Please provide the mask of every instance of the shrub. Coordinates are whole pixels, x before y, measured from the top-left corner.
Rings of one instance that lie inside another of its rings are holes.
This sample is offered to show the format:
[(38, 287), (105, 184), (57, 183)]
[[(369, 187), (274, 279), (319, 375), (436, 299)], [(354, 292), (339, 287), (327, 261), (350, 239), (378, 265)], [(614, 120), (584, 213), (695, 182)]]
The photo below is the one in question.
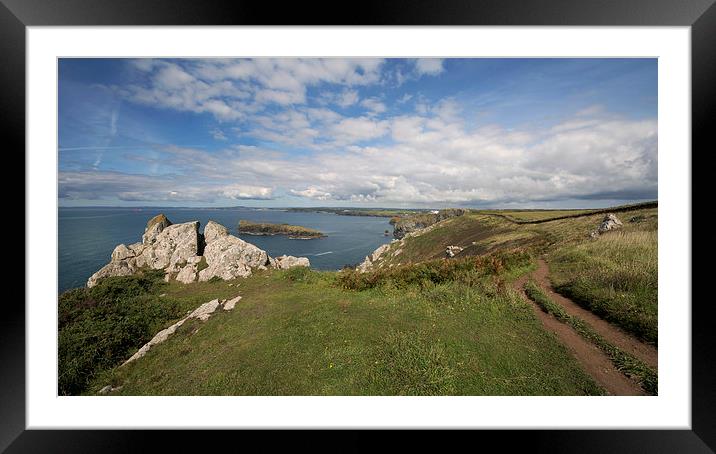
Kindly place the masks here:
[(445, 282), (456, 281), (471, 285), (477, 283), (482, 277), (490, 275), (496, 276), (515, 267), (526, 265), (530, 260), (530, 256), (526, 251), (518, 250), (483, 256), (462, 258), (447, 260), (442, 259), (423, 262), (385, 269), (374, 269), (364, 273), (359, 272), (353, 269), (345, 268), (338, 273), (337, 282), (343, 288), (355, 290), (364, 290), (384, 285), (389, 283), (399, 288), (412, 285), (440, 284)]
[(59, 322), (58, 356), (59, 366), (58, 391), (60, 395), (75, 395), (84, 392), (94, 376), (121, 363), (169, 322), (181, 316), (179, 304), (157, 297), (165, 285), (161, 272), (147, 271), (139, 275), (133, 276), (104, 278), (92, 289), (82, 288), (72, 289), (60, 295), (58, 304)]

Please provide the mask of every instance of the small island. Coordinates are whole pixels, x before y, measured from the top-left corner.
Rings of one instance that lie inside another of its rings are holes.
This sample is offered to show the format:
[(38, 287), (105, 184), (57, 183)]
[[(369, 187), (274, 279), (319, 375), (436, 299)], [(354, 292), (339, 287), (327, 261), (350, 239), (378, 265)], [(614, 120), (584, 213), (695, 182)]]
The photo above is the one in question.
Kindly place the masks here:
[(239, 220), (238, 230), (240, 234), (259, 235), (286, 235), (291, 239), (313, 239), (327, 236), (315, 229), (305, 227), (285, 224), (257, 223), (245, 220)]

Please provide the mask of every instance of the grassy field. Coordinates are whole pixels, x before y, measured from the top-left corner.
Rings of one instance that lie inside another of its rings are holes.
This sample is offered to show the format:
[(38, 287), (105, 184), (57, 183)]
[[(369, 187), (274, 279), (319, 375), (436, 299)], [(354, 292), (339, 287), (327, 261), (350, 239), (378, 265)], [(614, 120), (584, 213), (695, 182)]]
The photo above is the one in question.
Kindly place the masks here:
[(623, 229), (603, 234), (596, 239), (562, 248), (557, 248), (548, 255), (553, 281), (556, 290), (564, 294), (590, 310), (650, 343), (657, 344), (658, 298), (658, 275), (657, 220), (654, 215), (639, 223), (627, 223)]
[[(546, 333), (528, 304), (505, 283), (530, 270), (537, 255), (547, 258), (555, 288), (592, 311), (650, 342), (657, 343), (657, 208), (640, 208), (618, 213), (625, 226), (594, 239), (588, 235), (601, 223), (604, 213), (533, 223), (520, 223), (486, 212), (472, 212), (437, 223), (415, 236), (394, 242), (366, 274), (348, 268), (338, 272), (318, 272), (302, 268), (283, 271), (260, 271), (246, 279), (185, 284), (164, 282), (154, 274), (107, 279), (92, 289), (76, 289), (60, 296), (60, 394), (94, 394), (107, 384), (123, 387), (113, 394), (146, 395), (558, 395), (603, 394), (601, 390), (552, 334)], [(243, 297), (232, 312), (219, 312), (206, 322), (188, 321), (167, 341), (126, 367), (116, 367), (158, 331), (184, 316), (189, 311), (214, 298), (232, 298), (238, 294)], [(656, 388), (656, 377), (620, 352), (601, 344), (577, 319), (563, 321), (601, 347), (620, 367), (641, 375), (646, 390)], [(454, 259), (444, 260), (447, 245), (465, 248)], [(519, 211), (524, 220), (560, 213)]]
[(462, 271), (441, 280), (422, 276), (407, 266), (402, 272), (358, 290), (348, 289), (337, 272), (317, 272), (302, 268), (285, 271), (265, 271), (237, 281), (238, 289), (227, 282), (168, 285), (165, 298), (183, 306), (197, 305), (215, 297), (244, 296), (233, 311), (218, 313), (206, 322), (186, 324), (166, 342), (152, 349), (144, 358), (126, 366), (109, 370), (94, 380), (86, 393), (93, 394), (106, 384), (123, 385), (118, 394), (135, 395), (157, 394), (166, 395), (569, 395), (600, 394), (604, 393), (583, 371), (556, 338), (544, 331), (528, 304), (507, 286), (500, 285), (501, 277), (524, 270), (530, 264), (520, 258), (497, 267), (498, 274), (486, 267), (457, 266)]
[(394, 241), (374, 266), (383, 271), (399, 265), (444, 257), (446, 246), (453, 245), (465, 248), (457, 257), (463, 257), (513, 249), (526, 248), (535, 255), (544, 254), (550, 266), (553, 283), (557, 291), (569, 297), (590, 310), (650, 343), (657, 344), (658, 294), (658, 208), (643, 208), (618, 214), (624, 225), (620, 229), (606, 233), (593, 240), (588, 234), (595, 229), (604, 217), (603, 213), (573, 218), (555, 220), (538, 224), (516, 224), (504, 218), (483, 213), (469, 213), (460, 217), (446, 220), (421, 235), (402, 242)]
[(495, 214), (502, 215), (512, 220), (519, 221), (533, 221), (558, 218), (566, 216), (570, 216), (592, 212), (594, 210), (481, 210), (477, 213), (486, 214)]

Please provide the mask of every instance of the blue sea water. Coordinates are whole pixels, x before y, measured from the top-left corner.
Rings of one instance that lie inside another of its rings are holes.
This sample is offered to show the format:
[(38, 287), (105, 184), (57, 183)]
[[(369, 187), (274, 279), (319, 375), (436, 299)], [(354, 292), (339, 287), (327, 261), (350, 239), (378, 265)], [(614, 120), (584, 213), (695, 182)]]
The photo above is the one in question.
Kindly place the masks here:
[[(336, 270), (348, 264), (357, 264), (379, 246), (390, 241), (392, 236), (384, 236), (384, 230), (393, 231), (388, 218), (355, 216), (341, 216), (327, 213), (295, 212), (271, 209), (231, 208), (211, 209), (181, 208), (59, 208), (58, 225), (58, 291), (62, 292), (71, 288), (84, 286), (89, 276), (107, 263), (115, 246), (121, 243), (128, 244), (139, 242), (148, 220), (157, 214), (164, 213), (172, 223), (178, 223), (199, 220), (201, 232), (209, 219), (226, 226), (231, 233), (265, 250), (272, 256), (288, 255), (309, 257), (313, 269), (324, 270)], [(328, 236), (324, 238), (307, 240), (290, 239), (284, 236), (266, 236), (238, 235), (237, 228), (240, 219), (258, 222), (285, 223), (318, 229)]]

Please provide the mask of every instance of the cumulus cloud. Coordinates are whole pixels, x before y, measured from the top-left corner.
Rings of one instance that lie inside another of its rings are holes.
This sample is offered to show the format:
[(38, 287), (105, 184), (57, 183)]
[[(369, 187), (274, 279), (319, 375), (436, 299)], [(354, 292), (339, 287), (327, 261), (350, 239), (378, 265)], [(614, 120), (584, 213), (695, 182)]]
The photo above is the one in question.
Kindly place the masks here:
[[(509, 204), (580, 198), (586, 200), (607, 196), (611, 199), (657, 197), (657, 119), (631, 119), (611, 114), (602, 105), (583, 108), (563, 120), (542, 128), (479, 123), (466, 114), (458, 96), (430, 99), (416, 92), (395, 99), (364, 86), (383, 82), (382, 59), (217, 59), (184, 61), (141, 59), (130, 63), (137, 76), (131, 83), (114, 89), (124, 100), (173, 110), (211, 114), (217, 121), (205, 130), (224, 147), (219, 150), (177, 146), (156, 146), (141, 156), (143, 166), (159, 174), (151, 175), (97, 169), (90, 160), (85, 171), (61, 170), (59, 180), (60, 198), (94, 200), (117, 198), (128, 201), (181, 201), (204, 202), (239, 200), (264, 200), (286, 197), (331, 203), (433, 205)], [(442, 59), (418, 59), (402, 63), (398, 69), (422, 76), (434, 76), (446, 71)], [(114, 137), (118, 128), (116, 115), (102, 118), (102, 124)]]
[(439, 74), (444, 71), (443, 63), (443, 59), (429, 58), (423, 58), (415, 60), (415, 69), (418, 75), (427, 75), (434, 76)]
[(385, 112), (387, 109), (384, 103), (383, 103), (376, 98), (367, 98), (362, 101), (360, 105), (367, 109), (373, 114), (379, 114)]
[(358, 102), (359, 98), (358, 92), (354, 90), (345, 90), (338, 95), (336, 102), (337, 105), (343, 108), (348, 107)]
[[(166, 147), (159, 152), (158, 162), (183, 168), (190, 179), (169, 176), (160, 178), (105, 172), (75, 173), (60, 173), (60, 197), (96, 199), (115, 193), (122, 200), (173, 200), (268, 199), (279, 193), (325, 202), (436, 204), (510, 203), (571, 198), (589, 199), (605, 193), (614, 198), (657, 194), (657, 125), (655, 120), (629, 120), (618, 118), (567, 120), (546, 131), (506, 130), (498, 126), (470, 128), (464, 124), (443, 121), (454, 113), (444, 104), (426, 115), (406, 115), (379, 121), (368, 117), (344, 118), (331, 125), (333, 137), (350, 137), (345, 143), (356, 143), (385, 136), (391, 140), (378, 145), (352, 145), (346, 148), (320, 150), (299, 157), (254, 147), (235, 147), (216, 152), (190, 148)], [(287, 115), (263, 120), (268, 131), (277, 123), (294, 125), (293, 131), (301, 131), (309, 125), (308, 114)]]
[(222, 130), (218, 128), (215, 128), (210, 131), (211, 136), (215, 139), (217, 140), (224, 141), (228, 140), (225, 134)]
[[(139, 74), (137, 82), (115, 89), (124, 99), (143, 104), (196, 113), (208, 113), (221, 121), (234, 121), (242, 119), (273, 104), (284, 106), (306, 103), (307, 88), (323, 83), (334, 84), (350, 87), (372, 84), (380, 82), (382, 59), (365, 58), (345, 59), (330, 58), (290, 59), (259, 58), (235, 60), (228, 59), (162, 60), (143, 59), (133, 60), (131, 65)], [(348, 87), (335, 101), (340, 107), (347, 107), (358, 102), (358, 93)]]

